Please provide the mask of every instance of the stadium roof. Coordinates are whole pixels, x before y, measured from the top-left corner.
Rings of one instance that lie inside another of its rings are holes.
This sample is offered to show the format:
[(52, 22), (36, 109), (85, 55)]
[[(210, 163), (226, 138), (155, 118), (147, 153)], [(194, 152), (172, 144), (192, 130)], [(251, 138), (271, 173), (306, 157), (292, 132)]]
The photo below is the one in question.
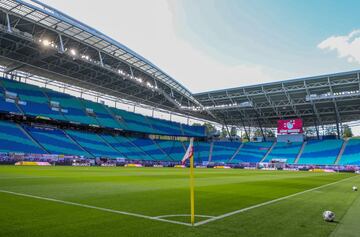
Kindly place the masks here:
[(71, 85), (133, 102), (230, 125), (243, 126), (254, 126), (275, 127), (277, 119), (302, 117), (306, 126), (331, 124), (356, 120), (360, 120), (360, 86), (359, 71), (349, 72), (305, 78), (192, 94), (190, 91), (146, 59), (120, 43), (96, 30), (61, 12), (36, 0), (0, 0), (0, 65), (6, 66), (5, 73), (11, 73), (21, 71)]
[(96, 30), (53, 8), (36, 0), (2, 0), (0, 4), (1, 16), (0, 28), (1, 32), (1, 58), (0, 63), (8, 68), (7, 72), (20, 70), (42, 76), (47, 76), (55, 80), (97, 91), (129, 100), (173, 111), (179, 112), (181, 105), (190, 106), (201, 106), (187, 89), (179, 83), (146, 59), (120, 43)]
[(253, 126), (276, 127), (277, 120), (281, 119), (298, 118), (303, 118), (305, 126), (324, 125), (360, 120), (360, 79), (359, 75), (360, 71), (352, 71), (334, 74), (303, 78), (276, 82), (242, 87), (200, 93), (193, 95), (202, 105), (219, 119), (228, 124), (233, 124), (241, 126)]

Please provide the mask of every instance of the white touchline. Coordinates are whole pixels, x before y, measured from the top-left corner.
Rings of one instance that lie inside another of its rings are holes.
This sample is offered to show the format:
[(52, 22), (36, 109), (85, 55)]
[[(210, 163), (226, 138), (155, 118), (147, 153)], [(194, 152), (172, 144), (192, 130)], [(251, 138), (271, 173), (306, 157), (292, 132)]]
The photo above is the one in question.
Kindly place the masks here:
[(128, 212), (115, 210), (111, 209), (94, 206), (85, 204), (83, 204), (67, 201), (57, 199), (38, 196), (27, 194), (15, 192), (4, 190), (0, 190), (1, 193), (11, 194), (13, 195), (26, 197), (43, 200), (59, 203), (75, 206), (98, 210), (113, 213), (131, 216), (148, 219), (158, 221), (165, 222), (182, 225), (189, 226), (191, 226), (191, 224), (172, 220), (162, 219), (158, 217), (147, 216), (145, 215)]
[(198, 226), (202, 225), (218, 220), (234, 215), (239, 213), (246, 212), (246, 211), (260, 207), (274, 203), (296, 196), (309, 192), (313, 191), (329, 186), (337, 184), (341, 182), (343, 182), (351, 178), (357, 177), (358, 176), (354, 176), (347, 178), (331, 183), (320, 186), (310, 189), (296, 193), (286, 196), (276, 199), (272, 200), (262, 203), (258, 204), (245, 208), (234, 211), (227, 213), (202, 221), (195, 223), (194, 226)]

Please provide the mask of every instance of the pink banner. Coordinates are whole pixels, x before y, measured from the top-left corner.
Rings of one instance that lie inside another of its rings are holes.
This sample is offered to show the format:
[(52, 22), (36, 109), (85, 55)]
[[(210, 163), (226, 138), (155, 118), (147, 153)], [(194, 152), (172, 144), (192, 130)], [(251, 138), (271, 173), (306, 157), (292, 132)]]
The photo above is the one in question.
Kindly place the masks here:
[(289, 120), (278, 120), (278, 134), (296, 134), (303, 133), (303, 123), (302, 119), (291, 119)]

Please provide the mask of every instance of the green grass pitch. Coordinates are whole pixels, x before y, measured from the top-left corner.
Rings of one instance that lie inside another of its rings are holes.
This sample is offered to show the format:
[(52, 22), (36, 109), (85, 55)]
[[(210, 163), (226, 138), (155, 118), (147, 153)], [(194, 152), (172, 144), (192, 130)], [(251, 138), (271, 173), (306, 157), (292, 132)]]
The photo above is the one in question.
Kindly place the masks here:
[[(360, 192), (352, 192), (352, 185), (360, 187), (360, 177), (353, 174), (299, 172), (277, 171), (257, 171), (229, 169), (195, 169), (195, 202), (197, 226), (189, 226), (189, 186), (188, 169), (164, 168), (53, 167), (28, 167), (0, 166), (0, 236), (8, 237), (17, 236), (45, 237), (104, 236), (203, 236), (207, 237), (218, 236), (288, 236), (295, 237), (300, 236), (333, 237), (360, 236)], [(336, 221), (328, 224), (322, 220), (322, 213), (325, 209), (336, 212)]]

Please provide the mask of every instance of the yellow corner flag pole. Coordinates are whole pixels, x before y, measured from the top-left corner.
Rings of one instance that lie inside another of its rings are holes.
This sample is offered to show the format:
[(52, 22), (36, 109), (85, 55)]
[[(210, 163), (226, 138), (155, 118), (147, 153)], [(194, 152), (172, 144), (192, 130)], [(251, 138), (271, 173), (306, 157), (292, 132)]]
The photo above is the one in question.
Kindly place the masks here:
[(190, 158), (190, 194), (191, 212), (191, 224), (194, 225), (195, 221), (195, 208), (194, 191), (194, 155), (193, 152)]

